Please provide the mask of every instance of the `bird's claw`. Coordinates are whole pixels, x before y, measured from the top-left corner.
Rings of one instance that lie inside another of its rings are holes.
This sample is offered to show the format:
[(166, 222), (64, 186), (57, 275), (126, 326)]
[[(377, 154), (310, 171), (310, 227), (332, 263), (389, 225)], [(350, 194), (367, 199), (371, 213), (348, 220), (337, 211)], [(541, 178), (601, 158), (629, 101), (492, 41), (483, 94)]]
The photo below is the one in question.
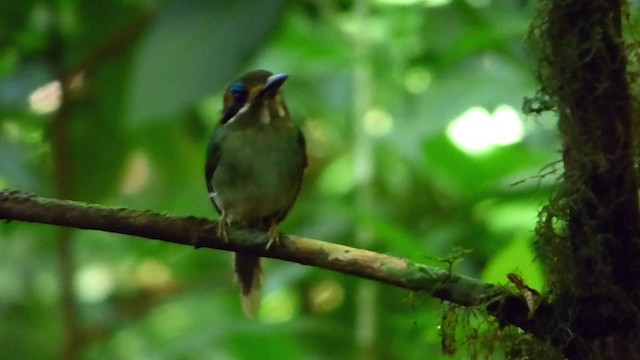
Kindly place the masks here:
[(277, 225), (273, 225), (269, 228), (268, 237), (269, 239), (267, 244), (265, 248), (266, 249), (268, 250), (273, 243), (279, 244), (280, 233)]
[(228, 222), (226, 219), (225, 215), (223, 214), (219, 220), (217, 224), (217, 236), (222, 239), (225, 243), (228, 242), (228, 238), (227, 231)]

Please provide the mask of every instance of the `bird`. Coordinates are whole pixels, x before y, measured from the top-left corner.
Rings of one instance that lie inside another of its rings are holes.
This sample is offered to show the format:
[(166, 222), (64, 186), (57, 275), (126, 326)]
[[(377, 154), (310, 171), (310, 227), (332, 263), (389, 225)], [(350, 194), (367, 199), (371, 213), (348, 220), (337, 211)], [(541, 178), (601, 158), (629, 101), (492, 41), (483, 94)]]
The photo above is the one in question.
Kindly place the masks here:
[[(222, 117), (210, 136), (206, 155), (205, 178), (210, 200), (220, 216), (217, 225), (217, 235), (228, 242), (227, 229), (233, 225), (260, 230), (268, 233), (267, 249), (278, 242), (280, 235), (278, 226), (285, 218), (293, 206), (300, 190), (307, 161), (305, 138), (299, 127), (292, 121), (281, 91), (282, 86), (288, 78), (288, 74), (275, 74), (266, 70), (256, 70), (247, 73), (231, 83), (224, 92)], [(248, 318), (255, 317), (259, 310), (262, 281), (262, 271), (259, 257), (250, 254), (234, 253), (234, 269), (240, 288), (243, 311)]]

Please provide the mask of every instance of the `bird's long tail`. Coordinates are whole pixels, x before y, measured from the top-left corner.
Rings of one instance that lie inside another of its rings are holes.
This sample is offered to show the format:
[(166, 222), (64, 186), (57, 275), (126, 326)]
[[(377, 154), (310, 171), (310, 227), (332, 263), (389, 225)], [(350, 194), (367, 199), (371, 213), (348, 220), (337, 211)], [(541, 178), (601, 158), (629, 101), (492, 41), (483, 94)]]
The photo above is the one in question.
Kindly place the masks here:
[(234, 259), (236, 277), (241, 289), (241, 296), (243, 311), (247, 317), (252, 318), (256, 316), (259, 310), (260, 302), (260, 295), (262, 283), (262, 271), (259, 257), (240, 253), (235, 253), (235, 261)]

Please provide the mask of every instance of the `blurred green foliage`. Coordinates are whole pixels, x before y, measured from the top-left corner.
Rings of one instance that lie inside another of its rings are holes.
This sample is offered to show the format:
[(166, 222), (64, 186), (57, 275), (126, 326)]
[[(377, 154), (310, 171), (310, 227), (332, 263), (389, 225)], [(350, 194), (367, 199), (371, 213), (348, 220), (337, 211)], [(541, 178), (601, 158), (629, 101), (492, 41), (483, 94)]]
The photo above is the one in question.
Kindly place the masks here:
[[(542, 288), (544, 280), (530, 247), (538, 209), (548, 200), (556, 179), (557, 142), (553, 119), (518, 116), (504, 120), (524, 132), (512, 142), (470, 152), (452, 133), (450, 126), (472, 107), (486, 108), (487, 117), (470, 119), (477, 127), (461, 127), (470, 141), (509, 130), (495, 116), (498, 106), (520, 109), (523, 97), (535, 93), (532, 57), (525, 48), (526, 30), (533, 11), (525, 0), (372, 1), (366, 23), (357, 25), (350, 0), (271, 1), (246, 0), (231, 2), (196, 0), (2, 1), (0, 17), (0, 185), (57, 197), (54, 175), (61, 167), (53, 158), (52, 135), (60, 122), (56, 111), (61, 94), (53, 81), (66, 78), (68, 166), (64, 172), (72, 199), (186, 215), (215, 217), (203, 180), (204, 153), (209, 133), (218, 120), (222, 90), (227, 82), (248, 69), (261, 68), (291, 74), (284, 90), (288, 105), (307, 137), (310, 164), (299, 201), (283, 226), (283, 231), (337, 243), (352, 244), (356, 227), (369, 229), (375, 236), (371, 249), (441, 266), (436, 260), (461, 248), (472, 250), (454, 270), (490, 282), (506, 283), (506, 273), (517, 272), (533, 287)], [(260, 320), (244, 319), (230, 269), (230, 254), (87, 231), (73, 231), (73, 280), (83, 341), (77, 349), (84, 359), (254, 359), (356, 359), (354, 289), (360, 279), (286, 262), (266, 260), (266, 281)], [(0, 359), (50, 359), (59, 353), (64, 336), (56, 228), (10, 222), (0, 227)], [(378, 359), (435, 359), (440, 357), (440, 304), (430, 297), (380, 285), (376, 309), (376, 352)], [(375, 205), (364, 210), (356, 205), (354, 121), (360, 121), (371, 140), (374, 171), (368, 186)], [(361, 64), (354, 52), (355, 30), (367, 28), (365, 60), (371, 71), (369, 109), (362, 120), (354, 118), (354, 103), (364, 90), (353, 86), (354, 73)], [(457, 358), (470, 356), (459, 350)]]

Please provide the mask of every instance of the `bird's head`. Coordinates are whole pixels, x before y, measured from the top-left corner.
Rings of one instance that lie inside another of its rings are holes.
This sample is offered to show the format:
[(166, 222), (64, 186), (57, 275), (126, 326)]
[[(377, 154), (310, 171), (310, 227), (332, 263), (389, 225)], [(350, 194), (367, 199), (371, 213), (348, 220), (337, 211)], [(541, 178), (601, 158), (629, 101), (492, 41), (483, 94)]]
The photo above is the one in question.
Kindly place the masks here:
[(280, 92), (280, 88), (289, 76), (285, 74), (274, 74), (265, 70), (255, 70), (244, 75), (231, 83), (225, 92), (223, 100), (223, 112), (221, 123), (224, 124), (234, 120), (243, 114), (249, 114), (253, 115), (246, 118), (256, 121), (262, 121), (267, 123), (276, 118), (288, 118), (288, 110)]

